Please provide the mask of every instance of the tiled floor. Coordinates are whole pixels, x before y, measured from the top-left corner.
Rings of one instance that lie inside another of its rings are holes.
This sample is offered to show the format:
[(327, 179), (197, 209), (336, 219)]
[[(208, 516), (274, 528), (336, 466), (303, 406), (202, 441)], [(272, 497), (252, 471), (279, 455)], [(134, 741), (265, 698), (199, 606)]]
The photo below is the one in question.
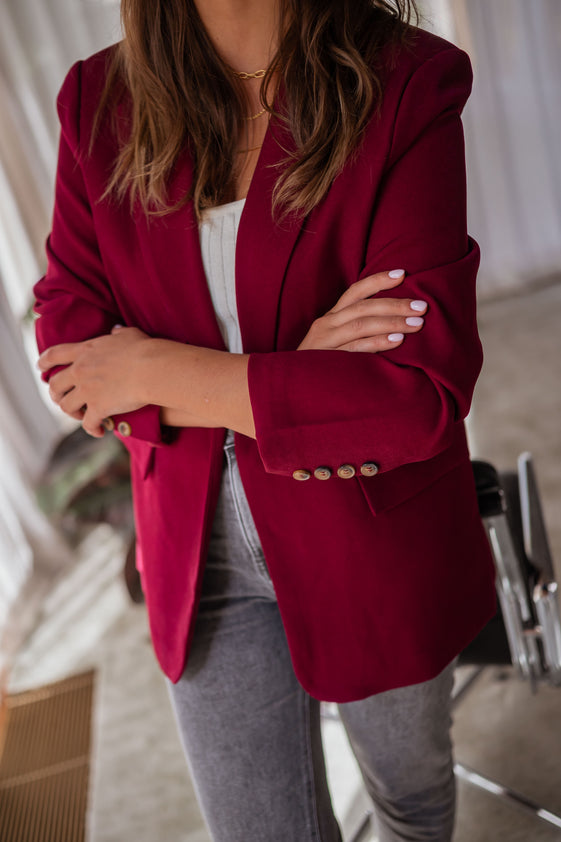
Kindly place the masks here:
[[(16, 660), (11, 678), (12, 690), (33, 686), (94, 666), (97, 670), (95, 742), (89, 822), (91, 842), (208, 842), (180, 751), (166, 689), (151, 652), (143, 607), (129, 605), (120, 577), (122, 545), (108, 528), (100, 527), (83, 547), (74, 568), (63, 575), (44, 603), (41, 621)], [(561, 377), (561, 345), (558, 328), (561, 312), (561, 283), (521, 296), (482, 305), (479, 319), (487, 357), (470, 421), (473, 455), (492, 460), (499, 468), (512, 467), (520, 450), (530, 450), (534, 453), (554, 556), (561, 560), (561, 521), (557, 515), (561, 501), (560, 457)], [(561, 689), (542, 687), (534, 697), (529, 687), (506, 670), (488, 669), (456, 711), (454, 728), (457, 758), (561, 813)], [(561, 832), (460, 782), (456, 842), (553, 842), (561, 839)], [(323, 727), (335, 806), (346, 827), (352, 827), (362, 808), (362, 795), (355, 767), (339, 725), (328, 720)]]

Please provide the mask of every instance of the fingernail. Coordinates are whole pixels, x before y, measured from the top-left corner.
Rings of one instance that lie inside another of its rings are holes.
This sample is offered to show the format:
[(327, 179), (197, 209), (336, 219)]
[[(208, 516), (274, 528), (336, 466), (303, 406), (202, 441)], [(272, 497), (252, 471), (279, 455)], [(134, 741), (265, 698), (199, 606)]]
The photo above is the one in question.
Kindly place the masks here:
[(398, 342), (404, 339), (404, 334), (400, 333), (393, 333), (389, 335), (388, 336), (388, 340), (392, 342)]
[(424, 319), (420, 317), (409, 317), (405, 319), (407, 326), (413, 326), (415, 327), (420, 326), (424, 323)]
[(115, 324), (113, 327), (113, 329), (117, 328), (121, 328), (124, 326), (121, 324)]
[(398, 270), (393, 270), (388, 273), (389, 277), (393, 279), (395, 279), (400, 277), (404, 274), (404, 270), (402, 269), (396, 269)]
[(415, 300), (410, 303), (410, 308), (416, 311), (423, 311), (425, 310), (427, 306), (427, 302), (420, 300)]

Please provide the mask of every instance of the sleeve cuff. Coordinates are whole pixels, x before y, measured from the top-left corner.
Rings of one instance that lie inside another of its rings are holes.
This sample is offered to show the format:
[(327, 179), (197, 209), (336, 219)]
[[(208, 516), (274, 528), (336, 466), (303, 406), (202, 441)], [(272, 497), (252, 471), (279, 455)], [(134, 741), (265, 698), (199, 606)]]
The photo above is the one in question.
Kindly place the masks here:
[(135, 438), (146, 442), (154, 446), (161, 446), (167, 443), (165, 432), (160, 423), (160, 407), (155, 405), (147, 405), (133, 412), (122, 414), (117, 414), (105, 420), (104, 424), (107, 429), (114, 432), (117, 437), (126, 445), (128, 439)]

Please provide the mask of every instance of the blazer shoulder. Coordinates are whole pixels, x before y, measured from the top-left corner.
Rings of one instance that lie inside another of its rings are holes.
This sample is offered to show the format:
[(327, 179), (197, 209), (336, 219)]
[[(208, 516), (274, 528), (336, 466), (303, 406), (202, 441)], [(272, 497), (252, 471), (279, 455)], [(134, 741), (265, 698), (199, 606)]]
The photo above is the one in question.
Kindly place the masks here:
[(420, 63), (433, 57), (441, 52), (449, 50), (463, 52), (459, 47), (441, 36), (420, 27), (410, 26), (409, 31), (410, 38), (409, 43), (409, 51), (416, 59)]
[(470, 59), (466, 52), (451, 42), (433, 33), (418, 27), (409, 26), (406, 41), (392, 51), (384, 51), (379, 60), (384, 92), (384, 96), (399, 100), (412, 78), (419, 75), (437, 79), (439, 75), (453, 76), (457, 82), (467, 88), (466, 98), (471, 90), (472, 78), (472, 69)]
[(119, 48), (119, 43), (115, 43), (91, 55), (82, 61), (82, 82), (86, 89), (95, 91), (97, 89), (101, 90), (105, 82), (111, 64)]
[(76, 61), (67, 72), (57, 97), (57, 110), (63, 134), (73, 149), (77, 150), (80, 144), (80, 138), (85, 123), (91, 125), (106, 82), (110, 67), (115, 57), (118, 44), (113, 44), (97, 52), (86, 58)]
[(423, 133), (430, 125), (450, 114), (460, 115), (471, 92), (473, 77), (470, 59), (467, 53), (445, 39), (417, 27), (410, 27), (409, 37), (405, 43), (380, 55), (376, 61), (382, 84), (382, 99), (380, 108), (374, 112), (365, 136), (363, 146), (364, 160), (369, 161), (381, 155), (385, 158), (384, 168), (390, 167)]

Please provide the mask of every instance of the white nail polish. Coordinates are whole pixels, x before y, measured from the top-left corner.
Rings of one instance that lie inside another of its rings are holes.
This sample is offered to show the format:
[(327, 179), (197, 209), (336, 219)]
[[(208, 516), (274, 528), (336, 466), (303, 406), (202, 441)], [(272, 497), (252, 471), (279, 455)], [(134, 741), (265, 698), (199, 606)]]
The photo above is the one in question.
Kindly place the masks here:
[(405, 319), (407, 326), (413, 326), (415, 327), (420, 326), (424, 323), (424, 319), (421, 317), (409, 317)]
[(404, 337), (404, 334), (400, 333), (393, 333), (389, 335), (388, 336), (388, 340), (392, 342), (397, 342), (401, 341)]
[(416, 311), (423, 311), (426, 309), (427, 305), (428, 304), (424, 301), (420, 300), (415, 300), (410, 303), (410, 308)]
[(388, 274), (390, 278), (395, 279), (400, 277), (404, 274), (404, 270), (400, 269), (396, 270), (391, 270)]

